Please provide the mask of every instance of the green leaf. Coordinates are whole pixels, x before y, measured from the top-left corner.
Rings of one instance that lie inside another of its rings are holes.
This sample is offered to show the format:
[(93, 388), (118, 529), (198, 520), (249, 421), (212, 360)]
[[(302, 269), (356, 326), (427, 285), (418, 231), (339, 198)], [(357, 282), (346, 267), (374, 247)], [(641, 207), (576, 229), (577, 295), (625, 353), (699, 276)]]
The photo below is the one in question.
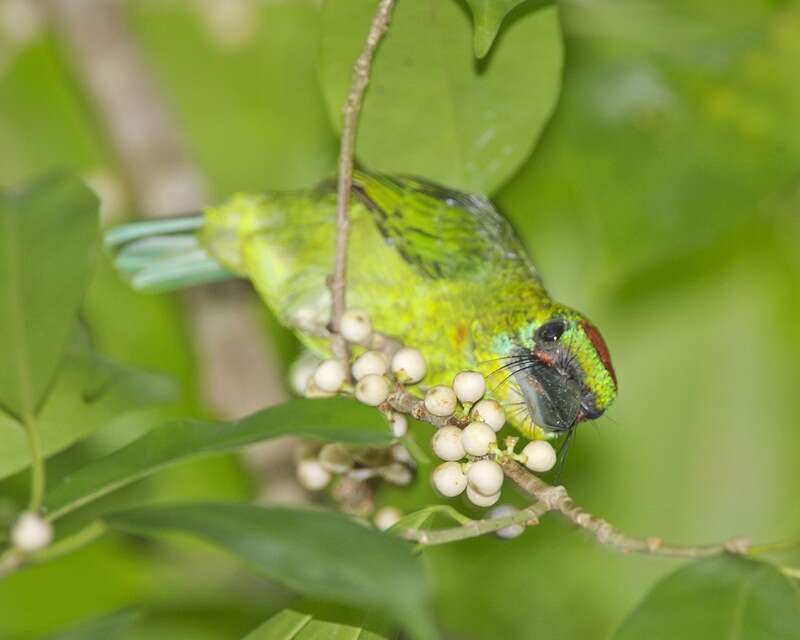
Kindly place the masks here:
[[(472, 27), (468, 14), (453, 0), (405, 0), (397, 3), (392, 24), (377, 53), (359, 127), (357, 156), (369, 169), (422, 176), (455, 188), (490, 194), (511, 177), (530, 154), (543, 127), (555, 106), (560, 87), (562, 47), (558, 13), (554, 6), (528, 11), (508, 25), (491, 58), (477, 63), (470, 52)], [(359, 0), (327, 1), (324, 8), (321, 71), (323, 89), (333, 121), (339, 127), (354, 63), (361, 50), (376, 3)]]
[(386, 612), (418, 638), (436, 638), (435, 627), (430, 612), (429, 594), (420, 561), (412, 555), (410, 546), (395, 537), (382, 534), (337, 513), (277, 507), (264, 508), (246, 504), (220, 503), (139, 508), (109, 516), (106, 521), (114, 528), (133, 533), (155, 535), (171, 532), (187, 533), (209, 541), (244, 559), (256, 570), (300, 592), (323, 599)]
[(629, 616), (614, 636), (614, 640), (650, 640), (699, 639), (762, 640), (767, 638), (800, 639), (800, 589), (771, 564), (727, 554), (695, 562), (682, 568), (659, 582)]
[(473, 14), (473, 43), (475, 56), (479, 58), (485, 57), (489, 51), (500, 29), (502, 22), (510, 11), (527, 0), (466, 0)]
[(78, 178), (67, 176), (49, 178), (19, 191), (0, 194), (0, 405), (15, 417), (32, 416), (39, 410), (51, 383), (76, 317), (79, 305), (90, 278), (96, 253), (99, 221), (97, 198)]
[(55, 518), (163, 468), (193, 456), (225, 452), (270, 438), (289, 434), (293, 435), (354, 444), (387, 444), (393, 440), (384, 417), (373, 408), (367, 407), (347, 398), (332, 398), (319, 400), (299, 399), (265, 409), (241, 420), (229, 423), (221, 422), (177, 421), (154, 429), (128, 445), (64, 478), (45, 498), (45, 510)]
[(279, 612), (245, 637), (246, 640), (384, 640), (389, 637), (390, 627), (382, 621), (356, 610), (344, 609), (340, 605), (302, 604)]
[[(73, 344), (67, 349), (59, 369), (59, 374), (37, 420), (44, 455), (49, 456), (80, 440), (132, 410), (173, 400), (178, 392), (176, 384), (168, 377), (128, 368), (94, 352), (87, 345)], [(13, 418), (0, 413), (0, 478), (16, 473), (30, 464), (29, 448), (23, 430)]]
[(313, 614), (287, 609), (278, 613), (247, 635), (244, 640), (293, 640), (297, 635), (313, 618)]

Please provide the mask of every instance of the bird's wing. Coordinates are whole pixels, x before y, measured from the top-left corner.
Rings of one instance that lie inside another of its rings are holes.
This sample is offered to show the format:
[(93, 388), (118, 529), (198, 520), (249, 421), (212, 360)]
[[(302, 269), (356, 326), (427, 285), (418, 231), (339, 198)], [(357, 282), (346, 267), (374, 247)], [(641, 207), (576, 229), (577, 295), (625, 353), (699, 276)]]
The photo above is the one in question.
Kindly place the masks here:
[(485, 197), (452, 190), (434, 183), (411, 177), (397, 177), (356, 171), (353, 182), (354, 192), (372, 214), (380, 231), (388, 243), (395, 248), (401, 256), (427, 278), (477, 279), (488, 269), (513, 265), (536, 277), (535, 270), (509, 223)]

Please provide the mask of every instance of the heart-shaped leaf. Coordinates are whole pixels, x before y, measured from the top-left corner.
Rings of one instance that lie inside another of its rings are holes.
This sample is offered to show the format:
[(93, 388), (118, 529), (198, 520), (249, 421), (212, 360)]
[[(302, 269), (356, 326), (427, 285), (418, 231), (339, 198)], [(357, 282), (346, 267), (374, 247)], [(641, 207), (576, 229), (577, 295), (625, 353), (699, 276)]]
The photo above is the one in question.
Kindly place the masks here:
[[(391, 26), (378, 50), (363, 107), (357, 142), (357, 156), (368, 168), (386, 172), (419, 175), (455, 188), (490, 194), (510, 178), (530, 154), (556, 102), (560, 87), (562, 56), (561, 34), (557, 10), (552, 5), (525, 13), (506, 28), (491, 57), (479, 62), (471, 55), (472, 35), (470, 16), (454, 0), (405, 0), (397, 3)], [(360, 0), (327, 1), (324, 8), (321, 71), (322, 86), (334, 125), (340, 128), (342, 109), (349, 89), (353, 64), (360, 52), (377, 3)]]
[(508, 13), (527, 0), (466, 0), (473, 14), (473, 46), (476, 57), (481, 58), (485, 57), (489, 51), (500, 29), (502, 23)]

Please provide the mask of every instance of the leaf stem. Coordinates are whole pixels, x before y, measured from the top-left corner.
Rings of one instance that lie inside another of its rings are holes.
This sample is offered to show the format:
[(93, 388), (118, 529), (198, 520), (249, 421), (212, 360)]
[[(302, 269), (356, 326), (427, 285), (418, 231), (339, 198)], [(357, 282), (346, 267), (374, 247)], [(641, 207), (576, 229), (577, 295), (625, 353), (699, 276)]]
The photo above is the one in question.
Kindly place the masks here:
[(349, 349), (347, 343), (339, 333), (342, 316), (346, 308), (347, 255), (350, 219), (349, 208), (354, 159), (355, 142), (359, 117), (366, 88), (369, 82), (372, 61), (378, 46), (389, 25), (395, 0), (381, 0), (370, 27), (364, 47), (353, 68), (350, 91), (343, 110), (343, 125), (338, 166), (337, 197), (337, 222), (335, 271), (330, 283), (332, 302), (330, 329), (333, 334), (332, 349), (334, 354), (345, 366), (345, 370), (349, 371)]
[(83, 547), (94, 541), (106, 533), (108, 529), (104, 522), (98, 520), (93, 522), (77, 532), (58, 541), (43, 550), (31, 555), (30, 560), (34, 562), (45, 562), (66, 555)]
[(32, 512), (38, 512), (41, 508), (44, 497), (46, 482), (46, 474), (41, 439), (35, 418), (31, 415), (25, 415), (23, 421), (23, 425), (26, 433), (31, 459), (31, 479), (29, 509)]
[(538, 524), (539, 518), (549, 510), (547, 506), (541, 503), (537, 502), (511, 515), (495, 518), (472, 521), (456, 527), (434, 530), (425, 530), (417, 528), (407, 528), (399, 527), (398, 532), (401, 537), (414, 541), (423, 546), (432, 546), (476, 537), (495, 532), (501, 529), (517, 524), (524, 524), (531, 526)]

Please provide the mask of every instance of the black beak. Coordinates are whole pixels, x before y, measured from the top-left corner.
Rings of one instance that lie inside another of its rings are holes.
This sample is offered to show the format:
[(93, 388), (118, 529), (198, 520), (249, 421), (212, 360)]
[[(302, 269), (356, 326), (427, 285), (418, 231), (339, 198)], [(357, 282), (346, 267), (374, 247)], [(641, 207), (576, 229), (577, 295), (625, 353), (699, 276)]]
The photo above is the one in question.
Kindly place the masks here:
[(542, 363), (538, 366), (532, 367), (516, 374), (515, 378), (529, 408), (530, 414), (534, 423), (553, 431), (568, 431), (574, 426), (581, 411), (582, 390), (578, 382)]

